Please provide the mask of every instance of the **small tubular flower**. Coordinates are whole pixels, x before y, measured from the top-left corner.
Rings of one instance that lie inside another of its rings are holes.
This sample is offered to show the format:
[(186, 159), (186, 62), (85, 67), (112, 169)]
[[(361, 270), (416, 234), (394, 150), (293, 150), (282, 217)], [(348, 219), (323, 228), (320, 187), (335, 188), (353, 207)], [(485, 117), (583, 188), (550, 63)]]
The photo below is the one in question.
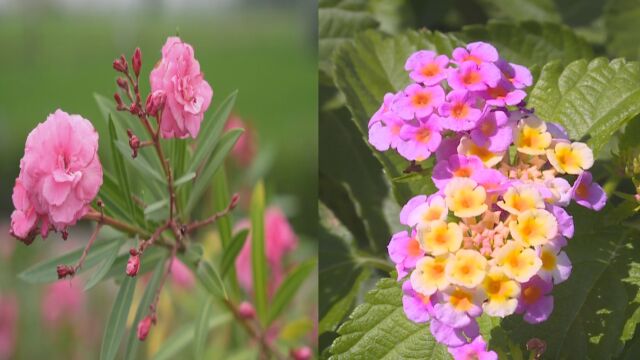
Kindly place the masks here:
[(488, 345), (482, 337), (483, 336), (477, 336), (473, 341), (468, 344), (463, 345), (458, 347), (449, 347), (448, 350), (452, 356), (454, 360), (498, 360), (498, 356), (496, 352), (487, 350)]
[(443, 290), (450, 284), (445, 273), (445, 267), (447, 264), (447, 257), (443, 256), (435, 257), (425, 256), (417, 262), (415, 270), (411, 274), (410, 279), (412, 288), (423, 295), (428, 296), (433, 294), (439, 290)]
[(523, 319), (528, 323), (535, 324), (545, 321), (549, 316), (553, 310), (553, 297), (549, 295), (554, 286), (551, 283), (542, 279), (538, 276), (534, 276), (528, 281), (522, 285), (521, 291), (516, 312), (521, 314), (524, 313)]
[(446, 100), (439, 108), (439, 113), (442, 117), (441, 122), (444, 129), (460, 132), (470, 130), (476, 127), (477, 123), (483, 114), (483, 107), (482, 100), (471, 93), (463, 90), (455, 90), (446, 95)]
[(428, 254), (436, 256), (454, 252), (459, 249), (462, 243), (463, 234), (461, 229), (457, 223), (447, 223), (441, 220), (436, 220), (426, 225), (418, 230), (420, 246)]
[(532, 209), (522, 212), (517, 216), (517, 220), (510, 223), (509, 227), (512, 237), (516, 240), (530, 246), (543, 245), (556, 236), (558, 231), (558, 224), (556, 218), (548, 211), (540, 209)]
[(410, 71), (409, 75), (411, 79), (419, 83), (422, 83), (428, 86), (435, 85), (439, 83), (447, 77), (447, 68), (449, 64), (449, 60), (447, 56), (443, 55), (439, 55), (433, 51), (425, 50), (421, 50), (411, 55), (407, 60), (405, 66), (405, 70)]
[(571, 273), (572, 267), (570, 260), (564, 251), (560, 251), (557, 246), (549, 245), (544, 245), (537, 250), (539, 258), (541, 259), (542, 264), (538, 274), (543, 280), (548, 281), (553, 280), (553, 284), (558, 284), (567, 280)]
[(506, 244), (497, 250), (492, 255), (494, 264), (503, 271), (506, 276), (517, 281), (522, 283), (527, 281), (538, 272), (542, 265), (542, 262), (533, 249), (525, 247), (520, 243), (512, 241)]
[(509, 187), (506, 192), (502, 196), (503, 200), (497, 203), (498, 206), (512, 214), (517, 215), (525, 211), (535, 209), (544, 209), (545, 206), (544, 201), (538, 190), (533, 185), (521, 185), (523, 184)]
[(514, 142), (518, 151), (528, 155), (544, 155), (547, 149), (551, 144), (552, 136), (547, 130), (545, 123), (536, 117), (532, 116), (528, 116), (521, 120), (515, 132)]
[(400, 97), (396, 103), (396, 111), (399, 116), (406, 120), (418, 119), (426, 117), (441, 105), (445, 97), (444, 90), (439, 86), (431, 86), (427, 87), (416, 84), (410, 84), (404, 91), (404, 96)]
[(457, 216), (463, 218), (478, 216), (487, 210), (485, 189), (477, 184), (474, 180), (466, 178), (453, 178), (447, 185), (445, 189), (446, 203), (449, 209)]
[(483, 305), (483, 310), (490, 316), (504, 317), (511, 314), (515, 311), (517, 304), (517, 298), (520, 292), (520, 287), (519, 283), (506, 276), (503, 271), (498, 268), (494, 267), (489, 270), (482, 284), (482, 287), (487, 297), (487, 301)]
[(394, 234), (388, 246), (388, 252), (391, 259), (396, 265), (396, 269), (398, 274), (398, 279), (401, 279), (408, 275), (408, 271), (412, 269), (416, 266), (417, 261), (423, 257), (425, 253), (421, 248), (416, 236), (409, 236), (406, 231), (401, 231), (401, 232)]
[(571, 189), (571, 196), (579, 205), (598, 211), (602, 209), (605, 205), (607, 200), (606, 195), (602, 187), (598, 184), (594, 182), (591, 173), (587, 171), (583, 171), (578, 177)]
[(448, 209), (444, 198), (439, 195), (435, 195), (428, 200), (417, 206), (409, 213), (408, 218), (407, 225), (412, 226), (424, 227), (434, 221), (438, 220), (442, 221), (446, 219), (448, 213)]
[(550, 163), (558, 172), (563, 174), (566, 173), (574, 175), (579, 175), (582, 171), (590, 168), (593, 164), (594, 160), (592, 151), (586, 144), (579, 142), (570, 143), (564, 142), (558, 142), (553, 149), (549, 149), (546, 153)]
[(504, 157), (504, 152), (496, 152), (489, 150), (490, 144), (480, 145), (474, 142), (471, 138), (465, 136), (461, 138), (461, 139), (457, 149), (457, 153), (469, 156), (475, 156), (481, 159), (486, 167), (490, 167), (494, 166), (500, 162)]
[(442, 300), (434, 305), (434, 316), (440, 321), (454, 328), (459, 328), (467, 326), (472, 322), (475, 317), (479, 316), (482, 312), (481, 304), (484, 299), (483, 293), (475, 289), (470, 289), (458, 286), (451, 286), (440, 293)]
[(487, 259), (475, 250), (463, 249), (456, 252), (447, 262), (445, 271), (447, 280), (451, 283), (469, 288), (473, 288), (479, 285), (484, 279), (487, 269)]

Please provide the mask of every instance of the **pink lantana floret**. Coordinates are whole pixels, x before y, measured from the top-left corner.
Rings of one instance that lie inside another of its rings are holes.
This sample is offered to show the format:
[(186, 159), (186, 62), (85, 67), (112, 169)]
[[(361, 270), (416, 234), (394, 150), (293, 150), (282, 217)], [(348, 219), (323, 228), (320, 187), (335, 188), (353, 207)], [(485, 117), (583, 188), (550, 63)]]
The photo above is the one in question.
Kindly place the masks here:
[(422, 50), (411, 55), (407, 60), (405, 66), (405, 70), (410, 71), (409, 75), (414, 82), (422, 83), (429, 86), (437, 84), (446, 78), (448, 69), (449, 61), (448, 57), (444, 55), (437, 55), (434, 51)]

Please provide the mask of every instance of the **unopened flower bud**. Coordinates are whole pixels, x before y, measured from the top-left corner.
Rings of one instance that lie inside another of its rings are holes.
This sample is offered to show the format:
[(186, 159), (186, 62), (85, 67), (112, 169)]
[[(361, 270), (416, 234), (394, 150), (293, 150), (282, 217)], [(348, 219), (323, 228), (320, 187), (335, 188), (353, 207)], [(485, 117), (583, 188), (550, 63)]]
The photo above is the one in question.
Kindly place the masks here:
[(76, 273), (73, 267), (66, 265), (58, 265), (57, 268), (58, 279), (62, 279), (68, 276), (72, 276)]
[(132, 66), (136, 77), (138, 77), (140, 73), (142, 63), (141, 58), (141, 52), (140, 47), (136, 48), (134, 54), (132, 58)]
[(248, 301), (244, 301), (238, 305), (238, 313), (245, 319), (252, 319), (255, 317), (256, 313), (254, 308), (251, 303), (247, 302)]
[(166, 95), (164, 91), (158, 90), (148, 96), (146, 103), (146, 110), (147, 114), (154, 117), (158, 115), (158, 112), (163, 110), (166, 99)]
[(126, 90), (127, 90), (128, 86), (128, 81), (121, 77), (118, 77), (116, 81), (117, 84), (121, 89)]
[(312, 358), (312, 351), (309, 347), (305, 346), (303, 346), (303, 347), (291, 349), (290, 351), (290, 355), (292, 359), (297, 360), (308, 360)]
[(148, 335), (151, 327), (155, 322), (155, 316), (149, 315), (144, 318), (138, 323), (137, 332), (137, 336), (140, 341), (144, 341)]
[(132, 158), (136, 158), (138, 153), (138, 150), (140, 146), (140, 141), (138, 137), (129, 129), (128, 128), (127, 133), (127, 134), (129, 138), (129, 143), (130, 147), (132, 150)]
[(123, 110), (126, 108), (122, 101), (122, 100), (119, 94), (117, 93), (114, 94), (114, 99), (116, 103), (117, 110)]
[(239, 201), (240, 196), (238, 193), (234, 193), (232, 197), (230, 202), (229, 207), (230, 210), (234, 209), (237, 205)]
[(118, 59), (115, 59), (113, 63), (113, 69), (119, 72), (126, 73), (128, 70), (128, 66), (125, 58), (124, 55), (120, 55), (122, 56)]
[(126, 274), (131, 277), (133, 277), (137, 275), (140, 265), (140, 258), (139, 254), (136, 249), (132, 248), (130, 251), (130, 256), (127, 262), (126, 269)]

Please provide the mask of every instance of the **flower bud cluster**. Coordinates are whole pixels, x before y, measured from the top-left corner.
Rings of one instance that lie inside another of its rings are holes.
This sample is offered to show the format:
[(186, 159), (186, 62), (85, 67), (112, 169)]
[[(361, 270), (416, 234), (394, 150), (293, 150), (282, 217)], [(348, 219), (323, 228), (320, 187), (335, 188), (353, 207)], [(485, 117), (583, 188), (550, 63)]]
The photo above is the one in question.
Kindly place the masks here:
[(586, 144), (572, 141), (560, 125), (541, 120), (524, 106), (525, 88), (533, 81), (528, 68), (502, 60), (493, 45), (478, 42), (453, 50), (452, 58), (429, 51), (419, 51), (409, 56), (405, 67), (414, 83), (396, 94), (387, 94), (380, 109), (370, 120), (369, 141), (379, 150), (395, 149), (408, 160), (421, 161), (434, 154), (437, 159), (431, 176), (438, 192), (413, 197), (402, 209), (399, 220), (410, 229), (394, 234), (387, 248), (403, 285), (403, 306), (408, 318), (416, 322), (430, 322), (430, 330), (437, 341), (446, 345), (457, 359), (473, 355), (497, 359), (480, 336), (476, 318), (485, 313), (490, 316), (503, 317), (516, 313), (523, 314), (525, 322), (534, 323), (545, 321), (553, 310), (552, 287), (568, 279), (572, 266), (563, 248), (574, 234), (573, 219), (564, 208), (572, 201), (590, 209), (599, 210), (606, 204), (606, 195), (587, 170), (593, 165), (593, 153)]

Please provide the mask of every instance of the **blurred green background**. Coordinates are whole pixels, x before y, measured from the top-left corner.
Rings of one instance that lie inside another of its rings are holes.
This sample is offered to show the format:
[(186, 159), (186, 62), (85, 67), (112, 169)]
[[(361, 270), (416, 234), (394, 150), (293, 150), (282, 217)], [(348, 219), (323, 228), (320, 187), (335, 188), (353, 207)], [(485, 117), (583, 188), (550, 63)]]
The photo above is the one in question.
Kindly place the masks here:
[[(84, 244), (89, 230), (77, 227), (67, 242), (62, 242), (57, 234), (26, 247), (7, 234), (12, 209), (11, 194), (28, 132), (58, 108), (90, 119), (101, 135), (101, 143), (108, 138), (106, 126), (94, 98), (94, 92), (111, 98), (116, 89), (112, 60), (122, 54), (129, 58), (138, 45), (143, 51), (143, 80), (160, 57), (160, 50), (167, 37), (178, 34), (193, 47), (206, 79), (214, 89), (213, 101), (205, 121), (234, 89), (240, 91), (233, 112), (252, 127), (258, 142), (256, 160), (250, 169), (234, 168), (236, 178), (242, 178), (242, 172), (253, 174), (242, 184), (231, 184), (232, 189), (246, 195), (247, 180), (263, 174), (272, 201), (283, 207), (300, 239), (299, 251), (291, 257), (298, 261), (316, 254), (314, 238), (317, 215), (317, 143), (316, 6), (314, 0), (228, 1), (156, 1), (0, 0), (0, 311), (0, 336), (16, 337), (16, 352), (4, 358), (0, 345), (0, 359), (33, 359), (37, 358), (90, 359), (97, 358), (105, 320), (111, 308), (115, 287), (112, 282), (87, 293), (87, 300), (71, 307), (81, 321), (51, 328), (42, 316), (43, 296), (52, 292), (47, 286), (27, 284), (16, 277), (19, 272), (40, 261), (61, 255)], [(155, 339), (149, 339), (149, 348), (157, 349), (165, 338), (176, 331), (172, 324), (182, 325), (196, 319), (202, 294), (170, 284), (160, 305), (166, 307), (164, 325), (157, 326)], [(289, 309), (290, 316), (300, 316), (301, 311), (309, 311), (307, 322), (293, 321), (280, 329), (286, 334), (297, 334), (296, 326), (309, 334), (316, 284), (312, 281), (305, 286), (304, 297)], [(245, 344), (237, 344), (239, 359), (256, 356)], [(210, 350), (229, 341), (228, 333), (218, 332)], [(219, 252), (212, 234), (205, 234), (206, 249)], [(7, 316), (16, 316), (18, 329), (7, 329)], [(230, 358), (227, 352), (218, 350), (213, 358)], [(18, 301), (19, 311), (15, 310), (7, 299)], [(142, 83), (142, 94), (148, 93), (148, 83)], [(243, 214), (240, 208), (234, 216)], [(74, 285), (80, 292), (82, 285)]]

